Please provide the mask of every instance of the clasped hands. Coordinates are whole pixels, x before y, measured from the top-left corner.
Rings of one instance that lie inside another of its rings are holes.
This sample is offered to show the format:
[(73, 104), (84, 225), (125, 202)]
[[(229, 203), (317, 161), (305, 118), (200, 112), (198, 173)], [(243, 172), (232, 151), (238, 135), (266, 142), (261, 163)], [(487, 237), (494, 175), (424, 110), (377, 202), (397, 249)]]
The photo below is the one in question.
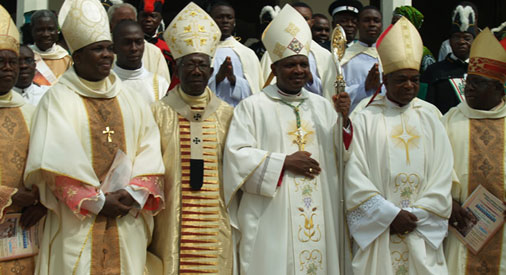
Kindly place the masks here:
[(221, 65), (215, 79), (216, 79), (216, 84), (220, 83), (226, 78), (229, 80), (232, 86), (235, 86), (236, 80), (235, 76), (233, 72), (233, 68), (231, 58), (227, 56), (223, 63)]
[(107, 193), (105, 195), (105, 202), (103, 207), (99, 214), (108, 217), (115, 218), (124, 216), (128, 214), (130, 210), (134, 207), (135, 201), (129, 193), (125, 189), (121, 189), (116, 191)]

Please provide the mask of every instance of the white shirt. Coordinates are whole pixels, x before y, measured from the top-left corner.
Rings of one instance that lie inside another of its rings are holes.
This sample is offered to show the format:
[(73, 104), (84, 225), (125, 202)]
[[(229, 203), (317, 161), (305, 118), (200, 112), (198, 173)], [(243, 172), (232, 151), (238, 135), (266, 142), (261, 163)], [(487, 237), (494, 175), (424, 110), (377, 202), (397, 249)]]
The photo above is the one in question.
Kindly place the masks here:
[[(146, 101), (150, 104), (164, 97), (168, 91), (169, 85), (168, 81), (163, 77), (159, 75), (154, 79), (155, 75), (147, 70), (142, 65), (139, 69), (131, 70), (123, 69), (116, 64), (113, 68), (114, 72), (118, 75), (121, 80), (126, 88), (140, 94)], [(157, 84), (157, 90), (155, 90), (155, 81)], [(156, 95), (159, 98), (155, 98)]]
[(26, 88), (19, 88), (15, 86), (14, 85), (13, 90), (17, 92), (24, 97), (27, 101), (29, 103), (35, 106), (36, 106), (42, 97), (50, 87), (51, 86), (39, 86), (33, 83), (28, 87)]

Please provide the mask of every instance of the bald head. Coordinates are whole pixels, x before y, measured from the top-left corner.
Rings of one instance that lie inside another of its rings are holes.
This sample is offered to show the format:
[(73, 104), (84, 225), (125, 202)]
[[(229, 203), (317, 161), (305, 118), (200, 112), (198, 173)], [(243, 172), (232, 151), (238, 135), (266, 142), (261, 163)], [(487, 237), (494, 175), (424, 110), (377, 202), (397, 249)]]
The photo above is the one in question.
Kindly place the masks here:
[(113, 31), (118, 23), (124, 20), (129, 20), (136, 21), (137, 16), (137, 12), (135, 8), (135, 7), (130, 4), (126, 3), (122, 3), (124, 4), (116, 4), (110, 7), (108, 11), (108, 15), (110, 24), (110, 28), (112, 32)]

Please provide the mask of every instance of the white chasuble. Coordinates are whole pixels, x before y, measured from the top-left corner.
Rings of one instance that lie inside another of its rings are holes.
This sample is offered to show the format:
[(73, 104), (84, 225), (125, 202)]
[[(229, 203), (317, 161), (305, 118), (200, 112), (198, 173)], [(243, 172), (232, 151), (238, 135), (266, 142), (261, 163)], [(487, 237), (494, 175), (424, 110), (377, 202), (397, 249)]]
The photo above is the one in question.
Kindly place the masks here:
[[(224, 178), (225, 196), (230, 215), (237, 258), (235, 272), (239, 274), (339, 274), (338, 247), (338, 225), (341, 219), (337, 197), (338, 188), (336, 144), (337, 140), (337, 114), (331, 104), (324, 98), (302, 89), (300, 95), (286, 96), (279, 93), (276, 85), (270, 85), (260, 93), (246, 98), (235, 108), (225, 148), (224, 163)], [(300, 150), (307, 151), (320, 164), (321, 173), (312, 180), (301, 176), (296, 176), (287, 170), (282, 173), (285, 157)], [(298, 107), (300, 118), (300, 128), (293, 108)]]
[[(447, 111), (442, 120), (448, 134), (454, 153), (454, 176), (452, 190), (453, 199), (462, 204), (475, 189), (480, 184), (500, 199), (504, 199), (506, 187), (506, 152), (505, 148), (506, 108), (504, 102), (490, 110), (485, 111), (471, 108), (466, 101)], [(485, 245), (475, 256), (458, 238), (451, 230), (445, 244), (445, 254), (448, 264), (449, 274), (491, 274), (506, 274), (506, 231), (503, 226)]]
[[(125, 91), (119, 78), (113, 73), (93, 87), (77, 76), (71, 67), (41, 100), (36, 110), (31, 128), (30, 148), (25, 171), (26, 186), (38, 185), (41, 201), (48, 209), (35, 274), (143, 274), (146, 258), (146, 250), (151, 238), (153, 227), (153, 217), (164, 205), (162, 183), (164, 170), (161, 153), (159, 132), (149, 108), (139, 96)], [(109, 218), (98, 214), (102, 207), (97, 205), (100, 200), (105, 200), (101, 186), (104, 173), (110, 169), (110, 156), (116, 153), (116, 148), (123, 148), (132, 165), (132, 173), (126, 189), (149, 195), (137, 216), (129, 214), (123, 217)], [(106, 238), (110, 232), (113, 238)]]
[[(345, 193), (348, 225), (355, 244), (352, 264), (354, 274), (447, 274), (446, 265), (443, 255), (442, 242), (446, 235), (451, 206), (450, 198), (452, 153), (447, 137), (439, 120), (438, 111), (434, 106), (415, 98), (407, 105), (400, 107), (383, 96), (378, 96), (369, 106), (353, 115), (354, 135), (352, 146), (352, 153), (345, 169)], [(390, 235), (390, 225), (401, 209), (413, 213), (418, 219), (416, 229), (411, 233), (399, 235)]]
[[(424, 175), (420, 173), (423, 169), (425, 160), (424, 153), (424, 147), (421, 140), (421, 125), (417, 123), (415, 111), (409, 109), (404, 112), (399, 112), (399, 109), (387, 109), (385, 112), (385, 122), (387, 137), (390, 173), (390, 178), (393, 179), (393, 184), (389, 198), (389, 201), (402, 209), (411, 207), (416, 198), (417, 193)], [(397, 271), (408, 270), (409, 262), (409, 250), (406, 239), (397, 235), (391, 235), (390, 250), (392, 261), (392, 268)]]

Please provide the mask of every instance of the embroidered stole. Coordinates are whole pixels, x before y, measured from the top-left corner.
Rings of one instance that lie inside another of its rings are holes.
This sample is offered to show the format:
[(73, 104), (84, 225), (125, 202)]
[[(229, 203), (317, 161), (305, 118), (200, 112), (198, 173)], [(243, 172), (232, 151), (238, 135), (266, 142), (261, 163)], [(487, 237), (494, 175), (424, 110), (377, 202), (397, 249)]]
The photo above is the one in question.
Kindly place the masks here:
[[(179, 261), (179, 274), (219, 273), (219, 258), (222, 251), (222, 245), (218, 238), (220, 234), (220, 186), (219, 177), (217, 120), (212, 116), (221, 104), (216, 96), (212, 96), (206, 107), (190, 107), (178, 94), (174, 94), (169, 104), (178, 114), (181, 163), (181, 193)], [(173, 93), (183, 93), (181, 90)]]
[[(117, 150), (119, 149), (126, 153), (126, 146), (123, 119), (121, 109), (118, 101), (116, 97), (108, 99), (102, 99), (82, 97), (87, 113), (89, 121), (89, 130), (91, 138), (92, 156), (93, 168), (99, 180), (103, 181), (115, 157)], [(120, 251), (118, 228), (116, 218), (110, 218), (98, 214), (92, 228), (92, 249), (91, 254), (92, 258), (90, 274), (121, 274)], [(109, 143), (107, 129), (114, 131)]]
[[(28, 151), (29, 139), (29, 131), (20, 107), (14, 108), (0, 108), (0, 157), (2, 161), (0, 168), (0, 178), (1, 182), (0, 195), (0, 211), (13, 212), (21, 212), (21, 208), (13, 205), (9, 206), (6, 211), (5, 208), (10, 202), (15, 189), (23, 185), (23, 175)], [(0, 262), (0, 274), (33, 274), (34, 268), (34, 257), (29, 257), (8, 261)]]
[[(468, 194), (471, 194), (480, 183), (489, 191), (500, 199), (504, 199), (504, 161), (505, 139), (504, 133), (505, 129), (505, 118), (498, 119), (469, 119), (469, 159)], [(501, 274), (499, 269), (501, 259), (503, 240), (503, 233), (504, 227), (502, 227), (482, 249), (477, 255), (473, 255), (468, 249), (467, 255), (466, 274)]]
[[(289, 207), (291, 214), (291, 222), (294, 266), (295, 274), (319, 274), (323, 275), (327, 273), (325, 225), (322, 191), (321, 183), (318, 176), (312, 179), (286, 172), (284, 176), (283, 184), (287, 185), (289, 196)], [(301, 150), (307, 151), (311, 153), (311, 157), (318, 161), (320, 160), (319, 153), (319, 149), (315, 135), (315, 129), (312, 123), (312, 115), (308, 112), (304, 112), (304, 103), (296, 109), (295, 119), (290, 121), (287, 133), (287, 139), (292, 141), (287, 147), (287, 152), (295, 152)], [(299, 102), (292, 102), (291, 105), (298, 106)]]
[[(423, 182), (424, 176), (421, 172), (424, 171), (425, 161), (424, 145), (421, 139), (424, 130), (420, 126), (416, 112), (412, 109), (408, 109), (403, 112), (395, 108), (387, 108), (384, 115), (387, 137), (387, 142), (389, 157), (389, 167), (393, 184), (391, 182), (387, 188), (386, 198), (398, 207), (403, 208), (411, 207), (416, 198), (419, 191), (421, 182)], [(409, 250), (405, 239), (406, 235), (391, 235), (390, 242), (390, 254), (392, 261), (392, 268), (395, 274), (404, 272), (407, 273), (409, 269)]]

